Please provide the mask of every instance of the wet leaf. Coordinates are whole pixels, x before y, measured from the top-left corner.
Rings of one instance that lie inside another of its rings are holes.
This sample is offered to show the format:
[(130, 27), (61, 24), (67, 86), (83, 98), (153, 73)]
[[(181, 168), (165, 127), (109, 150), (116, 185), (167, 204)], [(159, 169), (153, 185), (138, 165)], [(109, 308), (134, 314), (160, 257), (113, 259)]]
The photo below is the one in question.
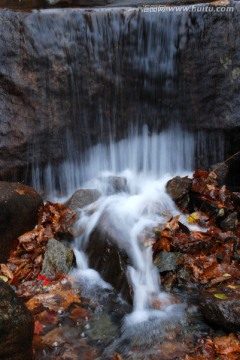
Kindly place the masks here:
[(200, 219), (200, 215), (199, 212), (195, 212), (191, 214), (187, 219), (188, 222), (191, 223), (195, 223)]
[(46, 345), (50, 346), (51, 347), (57, 347), (63, 345), (65, 342), (66, 344), (66, 338), (64, 333), (65, 331), (65, 329), (59, 327), (52, 330), (42, 337), (42, 342)]
[(217, 293), (215, 294), (214, 295), (215, 298), (223, 300), (228, 299), (228, 297), (224, 294)]
[(54, 290), (50, 289), (48, 293), (38, 294), (31, 298), (26, 304), (29, 310), (36, 313), (41, 306), (48, 309), (58, 312), (59, 311), (63, 311), (67, 310), (69, 306), (73, 303), (79, 303), (81, 302), (74, 290), (58, 290), (60, 289)]
[(36, 335), (40, 335), (42, 333), (43, 329), (43, 326), (37, 319), (34, 324), (34, 334)]
[(77, 322), (81, 319), (85, 319), (91, 317), (91, 313), (85, 309), (78, 306), (75, 306), (71, 311), (69, 317), (70, 318), (74, 321)]

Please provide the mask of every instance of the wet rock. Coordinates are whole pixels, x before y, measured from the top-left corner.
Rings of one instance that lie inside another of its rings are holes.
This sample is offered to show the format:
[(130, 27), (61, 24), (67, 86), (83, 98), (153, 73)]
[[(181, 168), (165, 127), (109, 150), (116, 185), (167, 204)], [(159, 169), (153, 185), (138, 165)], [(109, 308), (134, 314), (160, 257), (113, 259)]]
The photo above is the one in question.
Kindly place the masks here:
[(127, 249), (124, 248), (125, 239), (125, 235), (121, 229), (117, 227), (117, 226), (109, 216), (105, 213), (100, 218), (98, 223), (90, 235), (86, 250), (89, 260), (89, 266), (99, 272), (105, 281), (110, 283), (128, 302), (132, 303), (132, 289), (127, 276), (127, 267), (130, 262), (130, 260), (127, 254)]
[(207, 321), (215, 324), (229, 331), (239, 331), (240, 329), (240, 288), (238, 284), (229, 286), (222, 284), (216, 288), (204, 289), (200, 292), (200, 306), (201, 310)]
[(86, 330), (86, 333), (90, 340), (100, 342), (106, 345), (108, 344), (117, 337), (118, 337), (119, 333), (116, 325), (112, 322), (111, 318), (108, 314), (104, 313), (98, 313), (89, 321), (88, 326)]
[(34, 322), (33, 317), (24, 304), (15, 294), (11, 287), (7, 284), (0, 280), (0, 358), (8, 360), (32, 360), (32, 343), (34, 327)]
[(178, 268), (178, 267), (183, 261), (183, 256), (181, 253), (175, 252), (169, 252), (163, 251), (157, 255), (154, 261), (154, 265), (157, 267), (159, 272), (174, 271)]
[(238, 222), (238, 216), (237, 212), (233, 212), (227, 216), (220, 224), (221, 228), (225, 231), (229, 231), (230, 230), (232, 231), (236, 230)]
[(186, 210), (188, 206), (190, 201), (189, 192), (191, 188), (192, 184), (192, 180), (187, 177), (182, 178), (178, 176), (168, 181), (167, 185), (166, 183), (166, 188), (167, 192), (170, 196), (182, 210)]
[(211, 170), (217, 175), (217, 181), (220, 186), (222, 186), (226, 184), (226, 179), (228, 174), (229, 168), (227, 164), (223, 162), (222, 163), (218, 163), (211, 166)]
[(73, 250), (69, 248), (63, 244), (59, 241), (54, 239), (49, 239), (47, 244), (42, 266), (42, 274), (49, 276), (56, 274), (67, 274), (76, 263), (75, 256)]
[(81, 209), (90, 204), (98, 200), (101, 195), (101, 194), (98, 190), (94, 189), (80, 189), (74, 192), (74, 193), (71, 197), (64, 205), (74, 211)]
[(110, 195), (123, 192), (129, 192), (129, 189), (127, 183), (127, 179), (123, 177), (115, 176), (109, 176), (105, 177), (99, 178), (102, 183), (104, 189), (104, 193), (107, 195)]
[(0, 262), (3, 262), (7, 260), (13, 241), (19, 236), (27, 231), (32, 230), (37, 223), (38, 217), (38, 209), (43, 203), (42, 199), (38, 193), (32, 188), (19, 183), (0, 182), (0, 210), (1, 208), (0, 217)]

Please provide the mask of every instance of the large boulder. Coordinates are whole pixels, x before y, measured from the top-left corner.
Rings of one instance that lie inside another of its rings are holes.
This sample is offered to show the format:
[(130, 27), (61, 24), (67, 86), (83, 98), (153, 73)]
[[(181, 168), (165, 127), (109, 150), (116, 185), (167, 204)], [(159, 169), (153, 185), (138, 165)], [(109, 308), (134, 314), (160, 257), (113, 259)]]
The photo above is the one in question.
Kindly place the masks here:
[(38, 219), (38, 210), (39, 206), (43, 205), (43, 201), (39, 194), (32, 188), (24, 185), (20, 183), (0, 182), (0, 210), (1, 208), (0, 217), (0, 262), (3, 262), (7, 260), (13, 241), (17, 239), (17, 237), (26, 232), (32, 230), (37, 223)]
[(32, 343), (34, 327), (34, 321), (32, 315), (21, 300), (17, 297), (11, 287), (0, 279), (0, 358), (7, 360), (30, 360), (33, 358), (32, 349)]

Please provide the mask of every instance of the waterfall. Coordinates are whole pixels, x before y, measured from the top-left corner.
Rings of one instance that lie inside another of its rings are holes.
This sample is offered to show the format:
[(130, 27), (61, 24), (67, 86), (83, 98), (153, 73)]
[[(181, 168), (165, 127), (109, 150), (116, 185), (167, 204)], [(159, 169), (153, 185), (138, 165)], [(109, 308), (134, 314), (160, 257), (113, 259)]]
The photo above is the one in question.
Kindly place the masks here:
[[(160, 13), (157, 20), (151, 12), (143, 14), (140, 9), (116, 8), (88, 10), (74, 9), (66, 11), (62, 10), (59, 26), (52, 28), (52, 20), (58, 10), (47, 11), (34, 13), (33, 18), (55, 35), (56, 40), (53, 45), (47, 42), (45, 35), (32, 45), (37, 53), (41, 53), (41, 46), (49, 46), (49, 67), (58, 65), (57, 51), (65, 53), (66, 63), (62, 73), (68, 72), (66, 96), (68, 100), (72, 121), (64, 131), (63, 142), (58, 146), (62, 148), (63, 160), (55, 162), (50, 155), (48, 164), (44, 167), (36, 161), (32, 169), (32, 183), (34, 187), (45, 192), (49, 198), (68, 197), (78, 188), (96, 188), (104, 194), (97, 202), (95, 211), (89, 211), (88, 207), (80, 211), (78, 226), (86, 231), (75, 240), (75, 250), (81, 276), (86, 272), (89, 274), (88, 264), (83, 252), (92, 232), (102, 215), (109, 217), (111, 227), (118, 231), (121, 244), (127, 250), (131, 263), (127, 271), (134, 290), (134, 312), (126, 320), (126, 324), (146, 321), (152, 318), (177, 318), (181, 313), (181, 305), (173, 305), (168, 295), (161, 291), (158, 273), (152, 263), (151, 247), (144, 244), (141, 239), (141, 234), (166, 221), (165, 210), (173, 215), (179, 212), (165, 191), (165, 183), (171, 175), (192, 172), (198, 157), (219, 161), (223, 159), (224, 147), (224, 138), (213, 135), (206, 137), (205, 131), (194, 131), (181, 125), (185, 104), (179, 104), (178, 94), (181, 90), (181, 86), (178, 82), (178, 52), (184, 45), (188, 23), (188, 16), (183, 13)], [(102, 179), (108, 174), (126, 177), (129, 192), (105, 196)], [(29, 33), (37, 26), (29, 20), (26, 24)], [(165, 303), (164, 309), (154, 309), (153, 302)], [(50, 81), (48, 71), (44, 81)], [(99, 280), (90, 270), (95, 282)]]
[[(123, 8), (84, 9), (60, 9), (36, 11), (27, 17), (23, 25), (23, 42), (33, 58), (48, 65), (45, 72), (39, 79), (41, 89), (47, 88), (45, 92), (39, 94), (48, 105), (47, 111), (39, 108), (39, 116), (44, 118), (47, 114), (58, 122), (56, 107), (53, 102), (64, 95), (61, 107), (64, 117), (60, 131), (54, 132), (54, 123), (49, 125), (49, 134), (46, 138), (46, 148), (39, 148), (39, 138), (30, 147), (28, 153), (29, 161), (32, 165), (31, 182), (35, 188), (49, 197), (53, 194), (69, 196), (72, 192), (103, 170), (117, 172), (128, 168), (160, 177), (166, 172), (171, 173), (178, 172), (182, 169), (191, 169), (198, 164), (202, 166), (223, 159), (224, 147), (222, 134), (210, 136), (206, 131), (191, 130), (191, 126), (184, 125), (185, 108), (189, 106), (184, 101), (184, 92), (178, 78), (179, 66), (179, 54), (184, 47), (188, 31), (191, 26), (188, 13), (143, 13), (140, 8)], [(43, 166), (38, 157), (43, 154), (48, 159)], [(47, 57), (42, 57), (43, 49)], [(28, 65), (34, 68), (34, 62)], [(193, 124), (198, 119), (192, 119)]]

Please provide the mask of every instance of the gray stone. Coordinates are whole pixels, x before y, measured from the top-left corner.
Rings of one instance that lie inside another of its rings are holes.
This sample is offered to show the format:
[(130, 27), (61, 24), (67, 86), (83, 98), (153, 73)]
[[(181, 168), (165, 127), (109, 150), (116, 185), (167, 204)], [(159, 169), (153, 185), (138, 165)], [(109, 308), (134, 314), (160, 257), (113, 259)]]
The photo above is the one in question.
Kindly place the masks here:
[(157, 267), (159, 272), (174, 271), (178, 268), (180, 261), (182, 264), (183, 259), (183, 255), (181, 253), (175, 252), (171, 252), (161, 251), (156, 257), (154, 261), (154, 265)]
[(237, 212), (233, 212), (227, 216), (224, 220), (220, 222), (221, 228), (225, 231), (229, 231), (229, 230), (233, 231), (236, 230), (238, 222), (238, 216)]
[(81, 209), (90, 204), (98, 200), (101, 195), (101, 194), (98, 190), (94, 189), (80, 189), (74, 192), (74, 193), (71, 197), (64, 205), (74, 211)]
[(0, 358), (6, 360), (32, 360), (33, 356), (32, 349), (32, 343), (34, 327), (34, 320), (32, 315), (21, 300), (16, 295), (9, 285), (0, 280)]
[(44, 256), (41, 273), (47, 275), (47, 276), (51, 276), (55, 274), (67, 274), (75, 264), (75, 258), (73, 250), (69, 248), (63, 244), (59, 241), (54, 239), (49, 239), (46, 247), (46, 251)]
[(18, 183), (2, 182), (0, 181), (0, 255), (0, 262), (5, 262), (8, 258), (9, 252), (14, 241), (19, 236), (28, 231), (32, 230), (37, 223), (38, 219), (38, 210), (39, 206), (43, 205), (43, 201), (39, 194), (31, 187)]

